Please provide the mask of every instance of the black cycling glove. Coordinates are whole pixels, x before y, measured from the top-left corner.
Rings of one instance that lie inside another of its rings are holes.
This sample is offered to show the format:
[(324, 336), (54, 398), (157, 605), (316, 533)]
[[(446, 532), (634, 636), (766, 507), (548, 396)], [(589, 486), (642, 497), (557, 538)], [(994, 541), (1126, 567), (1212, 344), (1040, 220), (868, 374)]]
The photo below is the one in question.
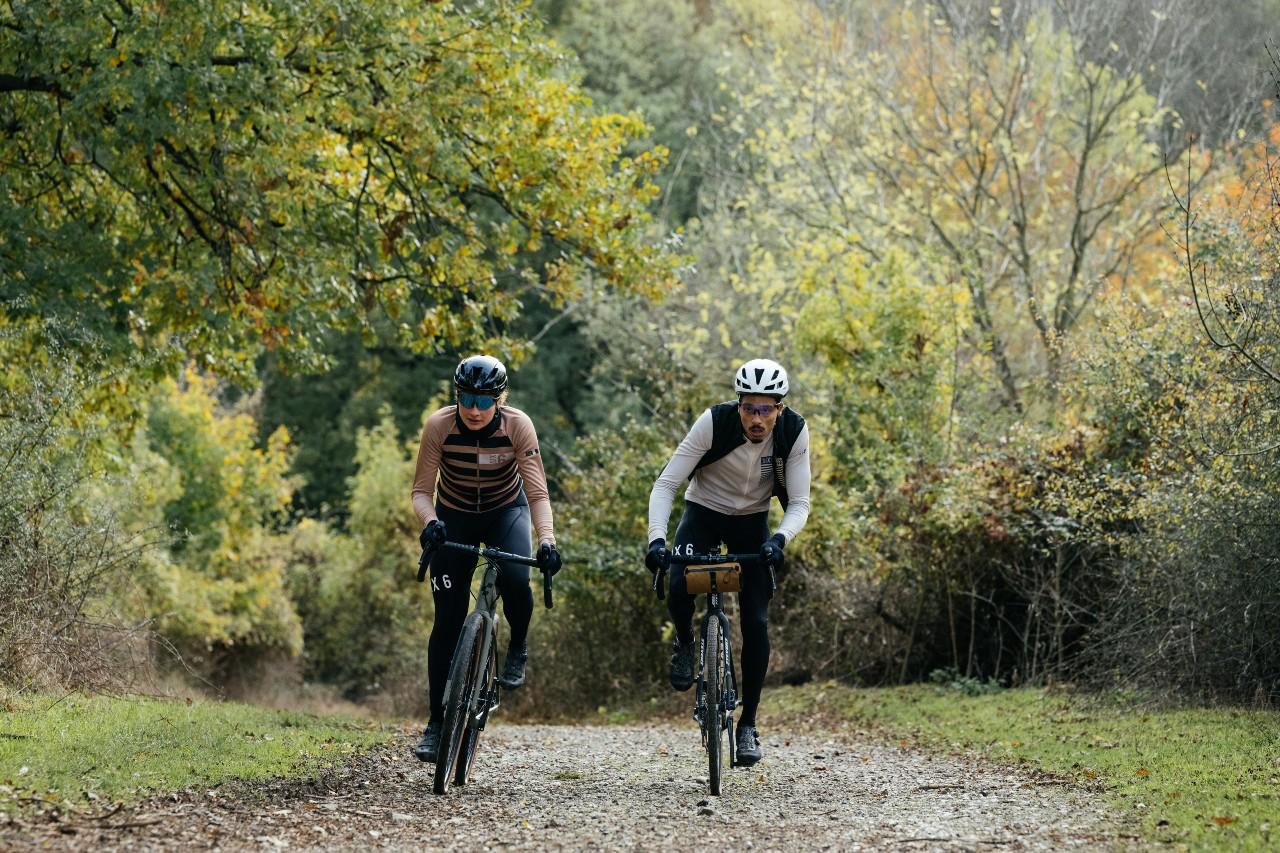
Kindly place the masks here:
[(555, 545), (548, 543), (543, 543), (539, 547), (535, 557), (540, 571), (553, 577), (559, 572), (562, 566), (562, 558)]
[(423, 550), (433, 552), (446, 540), (447, 536), (445, 524), (437, 519), (432, 519), (423, 529), (420, 534), (420, 543)]
[(654, 574), (668, 567), (669, 563), (669, 552), (664, 538), (658, 538), (649, 543), (648, 549), (645, 558), (645, 566)]
[(762, 562), (777, 570), (781, 569), (784, 559), (783, 552), (786, 542), (785, 537), (780, 533), (776, 533), (763, 543), (760, 549), (759, 554)]

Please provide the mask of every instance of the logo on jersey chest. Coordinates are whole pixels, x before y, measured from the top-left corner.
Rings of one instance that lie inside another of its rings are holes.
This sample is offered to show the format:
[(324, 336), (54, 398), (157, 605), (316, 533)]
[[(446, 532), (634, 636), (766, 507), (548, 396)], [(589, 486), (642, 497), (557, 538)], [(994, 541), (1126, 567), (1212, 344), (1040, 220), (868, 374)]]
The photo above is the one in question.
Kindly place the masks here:
[(483, 452), (478, 454), (478, 463), (482, 465), (496, 465), (511, 462), (514, 458), (514, 453), (510, 452), (486, 453)]

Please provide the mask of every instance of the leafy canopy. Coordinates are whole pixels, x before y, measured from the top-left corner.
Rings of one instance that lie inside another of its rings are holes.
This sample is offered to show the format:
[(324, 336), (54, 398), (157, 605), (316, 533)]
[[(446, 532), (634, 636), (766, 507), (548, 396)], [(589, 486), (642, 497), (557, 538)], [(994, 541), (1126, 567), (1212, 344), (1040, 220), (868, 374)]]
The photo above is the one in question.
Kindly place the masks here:
[[(561, 298), (573, 292), (578, 267), (590, 266), (601, 280), (634, 293), (655, 294), (671, 283), (675, 261), (642, 241), (662, 150), (622, 155), (645, 128), (637, 116), (596, 115), (522, 4), (513, 1), (412, 4), (363, 0), (213, 0), (196, 3), (71, 0), (56, 5), (14, 2), (0, 11), (0, 303), (7, 318), (74, 317), (117, 352), (164, 340), (223, 374), (246, 376), (263, 345), (304, 366), (322, 366), (320, 332), (333, 326), (390, 328), (400, 343), (424, 349), (483, 341), (501, 345), (523, 291), (540, 287)], [(522, 270), (525, 253), (539, 251), (540, 269)]]

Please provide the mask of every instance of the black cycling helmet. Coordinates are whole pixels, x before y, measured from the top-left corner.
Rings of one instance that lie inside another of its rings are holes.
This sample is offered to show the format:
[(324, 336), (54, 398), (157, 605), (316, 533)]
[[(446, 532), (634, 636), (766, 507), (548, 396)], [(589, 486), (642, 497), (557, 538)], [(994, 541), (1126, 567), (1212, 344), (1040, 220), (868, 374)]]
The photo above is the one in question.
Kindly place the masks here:
[(467, 358), (460, 362), (455, 371), (454, 382), (457, 390), (478, 394), (498, 396), (507, 388), (507, 375), (505, 366), (496, 358), (483, 355), (475, 355)]

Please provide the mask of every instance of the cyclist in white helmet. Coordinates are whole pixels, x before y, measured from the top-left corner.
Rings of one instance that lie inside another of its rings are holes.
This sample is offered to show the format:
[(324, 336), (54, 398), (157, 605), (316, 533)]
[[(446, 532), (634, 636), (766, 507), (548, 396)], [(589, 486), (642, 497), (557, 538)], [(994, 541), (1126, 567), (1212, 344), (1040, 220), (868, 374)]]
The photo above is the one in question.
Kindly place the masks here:
[[(723, 542), (731, 553), (760, 552), (761, 563), (744, 565), (739, 595), (742, 635), (741, 664), (742, 712), (737, 729), (737, 760), (748, 767), (762, 756), (755, 718), (769, 659), (768, 610), (772, 590), (770, 566), (776, 571), (782, 566), (784, 548), (806, 524), (810, 502), (809, 431), (803, 418), (782, 402), (790, 388), (785, 368), (769, 359), (753, 359), (740, 366), (733, 379), (738, 400), (718, 404), (702, 412), (652, 487), (649, 503), (647, 568), (656, 573), (669, 559), (665, 533), (679, 485), (689, 479), (684, 511), (675, 536), (676, 552), (715, 552)], [(696, 647), (692, 622), (695, 598), (686, 591), (683, 572), (674, 566), (669, 577), (668, 607), (677, 631), (669, 676), (675, 690), (686, 690), (693, 684)], [(785, 513), (776, 531), (769, 533), (768, 514), (771, 496), (778, 496)]]

